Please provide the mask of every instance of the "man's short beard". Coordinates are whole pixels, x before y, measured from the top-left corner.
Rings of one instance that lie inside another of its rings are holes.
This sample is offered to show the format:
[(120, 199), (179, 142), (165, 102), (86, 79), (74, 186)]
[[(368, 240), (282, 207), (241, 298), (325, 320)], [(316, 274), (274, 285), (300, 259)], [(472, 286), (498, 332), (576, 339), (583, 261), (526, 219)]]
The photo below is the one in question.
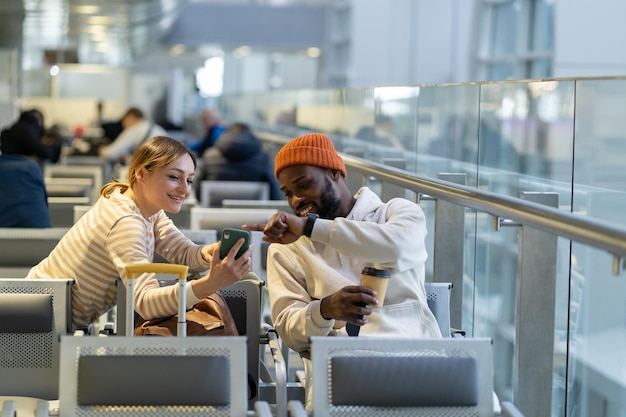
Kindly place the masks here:
[(329, 178), (325, 178), (325, 182), (323, 191), (320, 200), (321, 205), (317, 214), (322, 218), (331, 220), (335, 218), (340, 206), (340, 202)]

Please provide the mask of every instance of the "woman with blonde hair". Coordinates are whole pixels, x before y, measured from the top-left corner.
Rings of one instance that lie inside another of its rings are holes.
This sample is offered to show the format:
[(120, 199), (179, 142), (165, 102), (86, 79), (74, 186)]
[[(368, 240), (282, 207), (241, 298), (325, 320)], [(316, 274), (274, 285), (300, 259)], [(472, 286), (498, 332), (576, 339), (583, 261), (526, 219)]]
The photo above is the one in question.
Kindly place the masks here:
[[(202, 299), (241, 279), (250, 271), (252, 246), (240, 258), (234, 258), (243, 241), (237, 243), (224, 259), (219, 258), (219, 242), (207, 245), (197, 245), (185, 236), (175, 225), (165, 212), (177, 213), (192, 190), (196, 161), (195, 156), (184, 143), (166, 136), (155, 136), (144, 142), (135, 152), (129, 165), (128, 182), (113, 182), (105, 185), (97, 202), (66, 234), (48, 256), (30, 270), (27, 278), (74, 278), (72, 301), (72, 322), (75, 329), (86, 328), (116, 304), (116, 280), (127, 279), (125, 265), (152, 262), (155, 252), (172, 263), (189, 265), (190, 272), (209, 271), (206, 275), (187, 284), (187, 309)], [(135, 282), (135, 311), (146, 320), (177, 314), (178, 285), (161, 287), (153, 273), (139, 275)]]

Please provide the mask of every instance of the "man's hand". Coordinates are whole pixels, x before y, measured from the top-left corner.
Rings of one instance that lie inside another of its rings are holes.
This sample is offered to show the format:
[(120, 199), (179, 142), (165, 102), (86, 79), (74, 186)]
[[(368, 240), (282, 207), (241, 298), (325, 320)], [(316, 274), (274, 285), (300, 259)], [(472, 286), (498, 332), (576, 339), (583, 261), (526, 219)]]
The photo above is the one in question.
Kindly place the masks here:
[(283, 211), (279, 211), (270, 218), (266, 224), (260, 224), (242, 225), (242, 229), (253, 231), (263, 231), (264, 235), (263, 240), (272, 243), (281, 243), (285, 244), (295, 242), (303, 233), (307, 218), (305, 217), (299, 217), (294, 214), (288, 213)]
[(366, 305), (373, 305), (377, 304), (376, 293), (373, 289), (363, 286), (347, 286), (332, 294), (322, 299), (321, 302), (321, 314), (326, 319), (332, 319), (345, 321), (360, 326), (368, 323), (367, 316), (371, 313), (371, 309)]

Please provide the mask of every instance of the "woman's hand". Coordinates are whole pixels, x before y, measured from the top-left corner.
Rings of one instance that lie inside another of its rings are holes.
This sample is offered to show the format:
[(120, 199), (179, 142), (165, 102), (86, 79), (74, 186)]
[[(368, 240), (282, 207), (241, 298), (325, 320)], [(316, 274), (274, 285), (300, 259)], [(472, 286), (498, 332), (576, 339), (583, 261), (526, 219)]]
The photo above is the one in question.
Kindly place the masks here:
[(203, 246), (201, 252), (203, 259), (207, 262), (211, 263), (212, 258), (217, 248), (217, 252), (219, 253), (219, 242), (215, 242), (210, 244)]
[(239, 239), (234, 245), (225, 258), (221, 259), (219, 257), (221, 242), (211, 244), (212, 248), (206, 250), (212, 250), (210, 260), (211, 266), (207, 275), (199, 279), (192, 282), (194, 292), (198, 298), (203, 298), (219, 290), (240, 280), (250, 272), (251, 268), (251, 255), (255, 245), (251, 245), (238, 259), (235, 259), (237, 252), (244, 243), (244, 239)]

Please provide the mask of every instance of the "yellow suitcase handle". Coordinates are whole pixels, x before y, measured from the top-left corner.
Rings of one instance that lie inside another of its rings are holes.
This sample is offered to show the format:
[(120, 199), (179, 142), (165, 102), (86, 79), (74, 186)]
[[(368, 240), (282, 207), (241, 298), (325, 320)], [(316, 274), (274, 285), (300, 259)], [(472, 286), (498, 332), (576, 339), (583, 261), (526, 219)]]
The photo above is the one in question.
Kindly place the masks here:
[(178, 275), (179, 289), (179, 320), (177, 328), (178, 336), (186, 337), (186, 292), (185, 288), (187, 275), (189, 267), (187, 265), (164, 263), (138, 263), (125, 266), (128, 277), (126, 304), (126, 335), (132, 335), (134, 328), (134, 298), (134, 279), (135, 275), (145, 273), (154, 273), (173, 274)]
[(153, 273), (176, 274), (179, 280), (186, 279), (189, 267), (186, 265), (163, 263), (136, 263), (138, 264), (127, 265), (125, 268), (129, 278), (133, 278), (135, 275), (143, 273)]

